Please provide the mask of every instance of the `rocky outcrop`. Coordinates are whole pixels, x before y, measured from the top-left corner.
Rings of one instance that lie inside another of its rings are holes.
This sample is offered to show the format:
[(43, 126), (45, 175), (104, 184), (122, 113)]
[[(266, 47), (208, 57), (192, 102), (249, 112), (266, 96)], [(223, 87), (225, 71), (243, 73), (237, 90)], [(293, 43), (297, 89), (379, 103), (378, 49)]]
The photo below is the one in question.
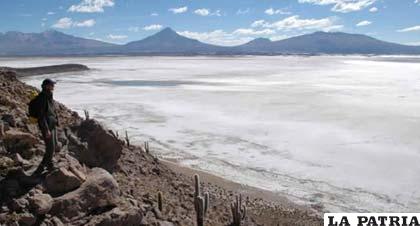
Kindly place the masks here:
[[(77, 134), (81, 141), (87, 143), (87, 149), (83, 148), (80, 143), (74, 144), (76, 148), (71, 149), (71, 153), (72, 151), (78, 160), (84, 164), (90, 167), (100, 167), (112, 172), (115, 168), (122, 153), (123, 147), (123, 143), (107, 130), (96, 120), (89, 119), (82, 122), (77, 132)], [(75, 141), (74, 138), (69, 140)]]
[(44, 74), (61, 73), (69, 72), (82, 71), (90, 70), (87, 66), (79, 64), (63, 64), (59, 65), (55, 65), (39, 67), (21, 68), (3, 68), (3, 70), (9, 70), (14, 71), (20, 75), (18, 76), (23, 76), (40, 75)]
[[(58, 127), (58, 138), (61, 149), (60, 153), (55, 153), (54, 162), (54, 170), (38, 174), (31, 174), (40, 162), (45, 148), (36, 124), (30, 124), (26, 112), (30, 94), (36, 89), (25, 85), (17, 80), (13, 72), (0, 72), (0, 215), (0, 225), (43, 225), (47, 226), (72, 225), (134, 225), (141, 221), (143, 214), (138, 205), (133, 205), (122, 196), (117, 182), (110, 173), (116, 166), (123, 149), (122, 143), (97, 122), (93, 120), (84, 121), (75, 113), (70, 111), (58, 102), (57, 107), (62, 127)], [(88, 167), (103, 167), (101, 168), (92, 168)]]
[(21, 155), (23, 157), (27, 159), (31, 158), (33, 156), (33, 152), (30, 150), (38, 143), (38, 139), (33, 135), (29, 133), (19, 131), (15, 130), (10, 130), (6, 132), (3, 138), (4, 145), (7, 151), (11, 153), (17, 153)]
[(50, 194), (58, 195), (66, 193), (76, 189), (86, 180), (86, 168), (80, 165), (78, 161), (69, 155), (65, 154), (56, 165), (57, 165), (56, 169), (46, 176), (45, 181), (45, 186), (47, 190)]
[(71, 222), (72, 219), (82, 217), (95, 211), (95, 210), (104, 209), (116, 206), (119, 201), (120, 195), (119, 186), (113, 177), (106, 170), (99, 168), (93, 168), (91, 172), (88, 175), (87, 180), (83, 183), (81, 187), (60, 197), (55, 197), (51, 214), (60, 218), (65, 223)]

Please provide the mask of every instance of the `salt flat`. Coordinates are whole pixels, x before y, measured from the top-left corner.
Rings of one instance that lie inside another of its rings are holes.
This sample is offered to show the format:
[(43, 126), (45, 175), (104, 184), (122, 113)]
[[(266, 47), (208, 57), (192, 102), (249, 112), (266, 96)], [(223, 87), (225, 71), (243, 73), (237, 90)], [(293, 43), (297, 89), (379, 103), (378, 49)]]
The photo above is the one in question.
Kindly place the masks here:
[[(329, 211), (412, 212), (420, 212), (420, 164), (420, 115), (420, 58), (405, 57), (326, 56), (304, 57), (294, 56), (262, 57), (103, 57), (69, 58), (0, 58), (0, 66), (22, 67), (69, 63), (82, 63), (94, 69), (90, 71), (49, 75), (59, 81), (55, 95), (56, 99), (81, 113), (86, 109), (95, 117), (123, 134), (126, 129), (135, 143), (149, 140), (154, 151), (163, 157), (177, 160), (182, 164), (207, 171), (235, 181), (285, 194), (293, 201), (306, 204), (321, 204)], [(37, 87), (45, 76), (26, 77), (24, 81)]]

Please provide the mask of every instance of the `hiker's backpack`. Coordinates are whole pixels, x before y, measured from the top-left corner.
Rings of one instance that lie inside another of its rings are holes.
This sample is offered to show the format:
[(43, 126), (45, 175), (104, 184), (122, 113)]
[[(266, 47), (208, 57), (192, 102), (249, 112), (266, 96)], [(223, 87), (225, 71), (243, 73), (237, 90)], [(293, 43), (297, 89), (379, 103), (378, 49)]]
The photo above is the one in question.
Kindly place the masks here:
[(28, 109), (29, 121), (31, 123), (37, 123), (40, 116), (41, 106), (41, 99), (39, 95), (36, 91), (32, 91), (30, 95), (30, 99), (31, 99), (28, 105)]

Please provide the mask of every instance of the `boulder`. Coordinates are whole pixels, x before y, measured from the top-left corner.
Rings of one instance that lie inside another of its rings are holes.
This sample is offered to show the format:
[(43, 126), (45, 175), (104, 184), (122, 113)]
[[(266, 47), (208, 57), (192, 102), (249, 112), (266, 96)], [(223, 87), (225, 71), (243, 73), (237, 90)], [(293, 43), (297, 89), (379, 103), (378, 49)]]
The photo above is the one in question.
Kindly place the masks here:
[(48, 213), (51, 209), (52, 208), (53, 198), (48, 194), (35, 194), (35, 195), (29, 198), (30, 207), (32, 211), (35, 215), (44, 215)]
[[(26, 152), (28, 150), (35, 146), (38, 142), (37, 138), (33, 135), (32, 134), (19, 131), (15, 130), (10, 130), (6, 132), (3, 138), (3, 140), (4, 144), (7, 150), (8, 151), (12, 153), (18, 153), (23, 157), (27, 159), (31, 158), (33, 156), (27, 156), (29, 155), (33, 155)], [(34, 152), (29, 152), (32, 153)]]
[[(112, 172), (117, 164), (118, 160), (122, 153), (123, 145), (122, 141), (121, 141), (116, 138), (98, 122), (94, 120), (89, 119), (82, 122), (78, 130), (78, 135), (81, 139), (81, 142), (87, 142), (88, 146), (87, 150), (85, 149), (77, 149), (73, 148), (72, 150), (76, 156), (81, 162), (91, 167), (100, 167)], [(70, 142), (73, 139), (69, 139)]]
[(57, 165), (57, 169), (47, 176), (45, 180), (45, 185), (48, 193), (55, 195), (60, 195), (70, 191), (74, 190), (80, 186), (86, 179), (86, 169), (82, 166), (80, 164), (77, 160), (68, 154), (64, 154), (58, 161)]
[(48, 175), (47, 176), (45, 180), (45, 185), (48, 193), (53, 194), (63, 194), (67, 192), (71, 191), (77, 188), (82, 184), (82, 180), (73, 173), (63, 167), (60, 168), (55, 170), (50, 174)]
[(51, 215), (59, 217), (65, 223), (71, 222), (71, 219), (78, 217), (82, 217), (98, 209), (115, 206), (119, 200), (120, 190), (118, 184), (111, 174), (105, 170), (100, 168), (93, 168), (87, 177), (87, 179), (79, 188), (60, 197), (54, 198), (53, 207), (50, 212)]

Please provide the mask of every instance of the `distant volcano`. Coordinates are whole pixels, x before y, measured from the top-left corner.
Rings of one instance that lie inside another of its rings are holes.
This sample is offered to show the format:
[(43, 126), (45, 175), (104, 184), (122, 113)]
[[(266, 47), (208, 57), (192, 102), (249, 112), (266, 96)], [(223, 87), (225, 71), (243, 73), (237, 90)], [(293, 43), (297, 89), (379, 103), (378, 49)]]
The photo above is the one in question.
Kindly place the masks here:
[(197, 40), (185, 37), (170, 28), (165, 28), (159, 32), (142, 40), (130, 42), (124, 45), (117, 45), (95, 40), (81, 38), (65, 34), (61, 32), (50, 30), (40, 33), (30, 33), (14, 32), (0, 33), (0, 56), (12, 56), (16, 55), (20, 56), (43, 55), (101, 55), (106, 54), (175, 55), (240, 55), (249, 54), (266, 55), (289, 54), (397, 54), (420, 55), (420, 46), (410, 46), (382, 41), (365, 35), (357, 34), (351, 34), (339, 32), (317, 32), (278, 41), (274, 41), (264, 38), (258, 38), (242, 45), (230, 47), (219, 46), (204, 43)]

